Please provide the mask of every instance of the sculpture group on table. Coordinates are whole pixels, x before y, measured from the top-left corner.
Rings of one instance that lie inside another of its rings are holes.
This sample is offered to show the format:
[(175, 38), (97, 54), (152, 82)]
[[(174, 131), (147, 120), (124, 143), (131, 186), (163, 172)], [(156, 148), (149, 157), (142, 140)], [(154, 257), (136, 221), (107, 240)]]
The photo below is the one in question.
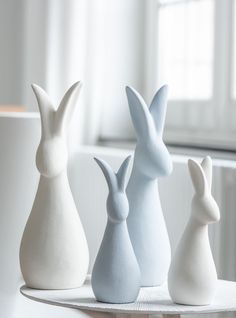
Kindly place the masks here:
[[(212, 302), (216, 290), (217, 274), (208, 237), (208, 225), (221, 219), (219, 209), (211, 193), (212, 177), (212, 161), (208, 156), (200, 163), (190, 159), (188, 166), (195, 193), (192, 202), (192, 209), (188, 222), (175, 252), (171, 260), (171, 248), (158, 190), (158, 178), (170, 175), (172, 171), (172, 160), (163, 139), (167, 102), (168, 88), (165, 84), (159, 89), (148, 107), (141, 95), (131, 87), (126, 87), (129, 109), (137, 140), (130, 177), (127, 183), (127, 173), (131, 157), (126, 158), (116, 174), (105, 160), (95, 158), (105, 177), (109, 191), (107, 199), (107, 224), (92, 272), (91, 282), (95, 297), (98, 301), (112, 303), (124, 303), (135, 302), (141, 287), (159, 286), (168, 281), (169, 292), (173, 302), (188, 305), (206, 305)], [(32, 86), (37, 99), (41, 118), (41, 138), (36, 155), (36, 164), (40, 174), (40, 178), (35, 200), (22, 237), (20, 249), (20, 266), (27, 287), (39, 289), (68, 289), (82, 286), (86, 278), (89, 262), (89, 251), (85, 235), (70, 188), (67, 175), (68, 152), (67, 147), (67, 134), (70, 120), (74, 111), (81, 86), (78, 81), (67, 91), (58, 108), (54, 107), (45, 91), (37, 85)]]

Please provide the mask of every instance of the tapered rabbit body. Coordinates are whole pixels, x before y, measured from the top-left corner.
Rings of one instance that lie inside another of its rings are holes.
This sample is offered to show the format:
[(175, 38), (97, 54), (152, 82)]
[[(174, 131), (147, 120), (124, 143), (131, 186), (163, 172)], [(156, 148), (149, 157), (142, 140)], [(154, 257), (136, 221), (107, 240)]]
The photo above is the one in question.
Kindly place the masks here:
[(89, 258), (88, 248), (86, 238), (71, 192), (67, 176), (67, 162), (68, 158), (66, 134), (70, 118), (72, 115), (75, 104), (75, 99), (79, 93), (80, 87), (79, 83), (75, 83), (67, 92), (57, 110), (52, 105), (46, 93), (37, 85), (32, 85), (38, 101), (40, 111), (42, 128), (41, 140), (37, 151), (36, 160), (37, 167), (41, 175), (34, 203), (23, 234), (20, 250), (20, 263), (23, 276), (27, 286), (32, 288), (45, 289), (65, 289), (78, 287), (82, 285), (86, 277), (88, 268)]
[(153, 286), (160, 285), (166, 281), (171, 258), (171, 252), (169, 239), (163, 214), (158, 189), (157, 178), (171, 174), (172, 168), (172, 161), (167, 149), (162, 139), (167, 103), (167, 86), (162, 86), (154, 97), (149, 109), (143, 99), (135, 90), (128, 87), (126, 89), (131, 117), (133, 122), (137, 137), (137, 143), (134, 156), (134, 163), (127, 189), (127, 194), (130, 206), (130, 212), (127, 220), (128, 228), (131, 240), (141, 271), (141, 282), (142, 286)]
[(130, 157), (128, 157), (121, 166), (117, 174), (115, 174), (107, 163), (102, 160), (95, 159), (100, 166), (106, 178), (109, 188), (109, 193), (107, 201), (107, 209), (108, 217), (106, 229), (104, 235), (94, 266), (92, 273), (92, 286), (95, 296), (98, 301), (112, 303), (127, 303), (134, 302), (137, 298), (140, 287), (141, 279), (139, 267), (136, 259), (130, 239), (127, 227), (126, 220), (129, 210), (129, 206), (125, 191), (125, 177)]
[(210, 157), (206, 157), (200, 165), (193, 160), (189, 160), (189, 169), (193, 184), (196, 192), (192, 201), (192, 210), (191, 215), (179, 244), (178, 245), (170, 267), (168, 278), (168, 287), (172, 300), (177, 303), (189, 305), (207, 305), (211, 303), (214, 297), (216, 290), (217, 278), (217, 274), (210, 246), (208, 234), (208, 224), (216, 222), (220, 219), (220, 214), (219, 209), (214, 199), (211, 194), (212, 172), (212, 163)]

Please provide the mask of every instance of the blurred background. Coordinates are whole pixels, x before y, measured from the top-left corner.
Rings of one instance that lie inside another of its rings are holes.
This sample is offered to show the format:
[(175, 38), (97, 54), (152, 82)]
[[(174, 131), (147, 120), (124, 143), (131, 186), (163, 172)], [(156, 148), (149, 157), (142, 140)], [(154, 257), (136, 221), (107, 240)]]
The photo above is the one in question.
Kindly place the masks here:
[(236, 141), (234, 137), (236, 129), (236, 74), (235, 51), (236, 44), (235, 19), (236, 5), (234, 0), (121, 0), (117, 1), (99, 0), (56, 0), (40, 1), (36, 0), (6, 1), (1, 0), (0, 5), (0, 14), (1, 26), (0, 30), (1, 48), (0, 71), (0, 102), (2, 110), (37, 111), (37, 105), (30, 86), (33, 82), (42, 86), (48, 93), (55, 104), (59, 102), (64, 92), (73, 82), (80, 80), (85, 82), (75, 125), (78, 132), (73, 136), (83, 144), (94, 144), (101, 142), (124, 143), (135, 139), (128, 111), (124, 85), (130, 85), (137, 89), (149, 103), (156, 89), (167, 82), (170, 88), (165, 137), (167, 144), (178, 146), (190, 146), (228, 150), (236, 150)]
[(88, 240), (92, 265), (101, 241), (106, 221), (106, 210), (105, 203), (107, 191), (104, 179), (92, 159), (94, 155), (104, 158), (116, 169), (124, 157), (133, 152), (136, 140), (129, 113), (125, 90), (126, 85), (132, 86), (141, 93), (148, 104), (161, 84), (169, 84), (169, 98), (164, 137), (172, 156), (174, 167), (171, 177), (159, 179), (161, 199), (173, 253), (189, 216), (193, 191), (186, 164), (190, 156), (198, 160), (209, 153), (213, 158), (214, 171), (213, 182), (213, 194), (221, 210), (221, 222), (210, 227), (210, 240), (217, 269), (220, 279), (236, 280), (236, 137), (236, 0), (20, 0), (0, 0), (0, 305), (0, 318), (31, 318), (82, 317), (80, 312), (36, 303), (22, 297), (19, 293), (19, 288), (23, 283), (19, 268), (18, 250), (23, 230), (31, 209), (37, 188), (39, 175), (35, 165), (35, 154), (40, 136), (40, 125), (37, 104), (30, 85), (36, 83), (45, 89), (54, 104), (58, 105), (64, 93), (74, 82), (81, 80), (84, 85), (72, 123), (69, 139), (70, 146), (69, 181)]

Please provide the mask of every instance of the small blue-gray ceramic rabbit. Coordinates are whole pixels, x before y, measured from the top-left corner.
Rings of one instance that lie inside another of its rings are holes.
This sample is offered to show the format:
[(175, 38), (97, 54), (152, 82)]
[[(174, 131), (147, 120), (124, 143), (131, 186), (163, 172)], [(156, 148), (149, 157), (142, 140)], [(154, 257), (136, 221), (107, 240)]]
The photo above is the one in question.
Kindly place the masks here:
[(103, 160), (95, 158), (96, 161), (101, 168), (108, 184), (109, 190), (109, 194), (107, 200), (107, 209), (108, 217), (106, 229), (103, 238), (92, 272), (92, 286), (95, 296), (98, 301), (110, 303), (127, 303), (134, 302), (137, 298), (140, 289), (141, 279), (140, 270), (133, 250), (128, 231), (126, 221), (129, 211), (129, 206), (125, 190), (125, 178), (130, 158), (129, 156), (123, 162), (117, 173), (114, 173), (110, 166)]
[(167, 103), (167, 86), (163, 86), (158, 91), (154, 97), (149, 108), (139, 93), (129, 87), (126, 88), (130, 112), (132, 120), (137, 136), (137, 143), (134, 156), (134, 163), (130, 179), (127, 188), (127, 192), (130, 208), (130, 212), (127, 220), (128, 228), (132, 244), (140, 267), (141, 275), (141, 282), (142, 286), (151, 286), (160, 285), (167, 279), (167, 275), (171, 259), (171, 252), (169, 240), (161, 205), (159, 197), (157, 178), (169, 175), (172, 171), (172, 161), (169, 153), (162, 139)]

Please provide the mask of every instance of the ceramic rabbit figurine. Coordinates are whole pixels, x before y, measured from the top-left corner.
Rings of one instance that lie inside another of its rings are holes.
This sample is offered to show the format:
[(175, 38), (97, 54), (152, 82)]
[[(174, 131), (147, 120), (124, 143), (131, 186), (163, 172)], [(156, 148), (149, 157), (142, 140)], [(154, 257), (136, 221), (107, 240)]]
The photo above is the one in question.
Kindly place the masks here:
[(43, 289), (65, 289), (78, 287), (82, 285), (86, 277), (89, 260), (88, 246), (84, 232), (71, 192), (67, 176), (67, 164), (68, 160), (67, 139), (67, 132), (70, 120), (76, 105), (76, 99), (80, 91), (81, 86), (79, 82), (73, 85), (67, 92), (59, 105), (58, 109), (54, 108), (45, 91), (37, 85), (32, 85), (32, 87), (37, 99), (40, 112), (41, 122), (41, 139), (37, 150), (36, 159), (36, 165), (41, 175), (34, 203), (23, 234), (20, 250), (20, 263), (23, 276), (27, 286), (32, 288)]
[(127, 192), (130, 208), (130, 212), (127, 220), (128, 228), (131, 240), (141, 271), (141, 282), (142, 286), (151, 286), (160, 285), (167, 279), (167, 275), (171, 259), (171, 252), (169, 239), (159, 197), (157, 179), (159, 177), (166, 176), (170, 174), (172, 170), (172, 161), (169, 153), (162, 139), (167, 103), (167, 86), (163, 86), (158, 91), (154, 97), (149, 108), (141, 96), (133, 89), (129, 87), (126, 88), (130, 112), (137, 137), (137, 143), (134, 156), (134, 163), (130, 179), (127, 188)]
[(217, 204), (211, 194), (212, 174), (212, 162), (210, 157), (206, 157), (202, 162), (201, 165), (190, 159), (188, 163), (189, 170), (193, 185), (195, 189), (195, 194), (192, 200), (192, 210), (191, 215), (172, 261), (169, 272), (168, 279), (168, 283), (169, 291), (173, 301), (177, 303), (189, 305), (205, 305), (210, 304), (214, 296), (217, 282), (217, 274), (209, 243), (208, 232), (208, 224), (218, 221), (220, 218), (220, 213)]
[(127, 157), (116, 174), (106, 162), (95, 158), (96, 161), (101, 168), (108, 184), (109, 190), (109, 194), (107, 200), (107, 208), (108, 218), (106, 228), (100, 248), (98, 253), (96, 259), (92, 273), (92, 286), (95, 296), (98, 301), (110, 303), (127, 303), (134, 302), (138, 295), (140, 287), (140, 271), (133, 249), (128, 232), (126, 221), (129, 211), (129, 206), (126, 194), (125, 193), (125, 178), (130, 158), (131, 157)]

